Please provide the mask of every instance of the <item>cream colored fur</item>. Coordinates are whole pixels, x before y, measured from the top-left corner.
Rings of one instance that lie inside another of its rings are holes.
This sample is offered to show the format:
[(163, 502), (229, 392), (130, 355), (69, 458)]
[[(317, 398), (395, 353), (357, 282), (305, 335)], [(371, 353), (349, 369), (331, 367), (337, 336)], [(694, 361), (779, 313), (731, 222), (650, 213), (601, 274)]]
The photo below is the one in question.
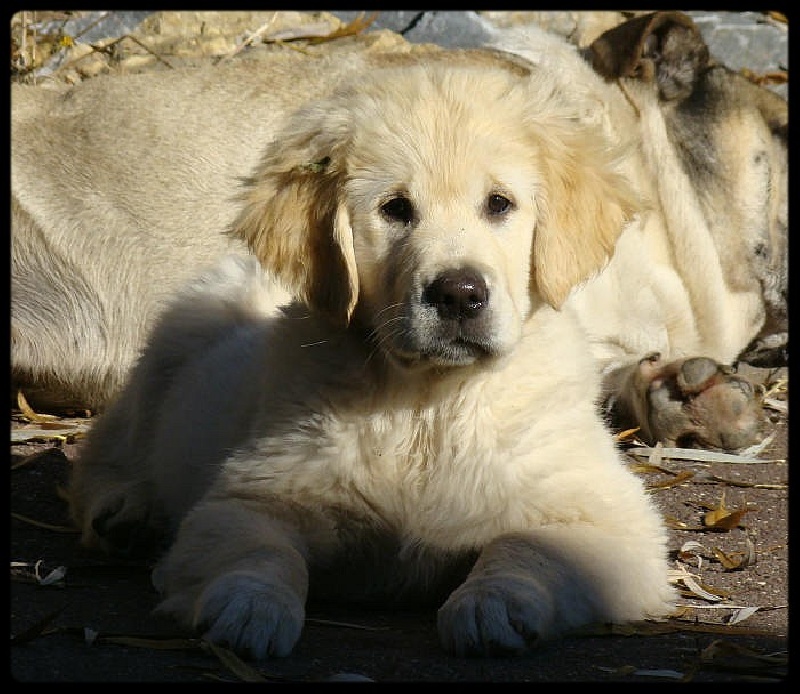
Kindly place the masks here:
[[(458, 655), (514, 652), (589, 622), (637, 620), (670, 612), (674, 595), (667, 578), (666, 532), (654, 504), (622, 459), (596, 410), (600, 376), (572, 310), (559, 310), (572, 289), (604, 267), (625, 221), (635, 217), (637, 200), (618, 170), (620, 152), (578, 118), (556, 75), (501, 60), (375, 70), (289, 117), (266, 148), (230, 222), (231, 235), (245, 240), (257, 258), (231, 255), (180, 292), (160, 320), (122, 395), (94, 427), (71, 487), (72, 510), (87, 543), (105, 544), (120, 530), (137, 524), (168, 535), (171, 547), (155, 572), (164, 610), (212, 639), (258, 657), (289, 654), (300, 637), (308, 595), (388, 601), (414, 596), (445, 599), (438, 613), (439, 636), (445, 649)], [(475, 295), (453, 323), (447, 288), (436, 294), (448, 272)], [(305, 303), (272, 312), (272, 285), (257, 260)]]

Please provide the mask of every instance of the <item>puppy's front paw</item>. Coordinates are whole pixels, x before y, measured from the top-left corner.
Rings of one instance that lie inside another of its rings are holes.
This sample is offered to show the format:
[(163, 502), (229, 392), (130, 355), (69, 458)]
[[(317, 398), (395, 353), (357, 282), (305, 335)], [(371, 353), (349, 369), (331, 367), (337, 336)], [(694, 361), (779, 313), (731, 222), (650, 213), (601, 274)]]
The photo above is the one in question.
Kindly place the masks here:
[(257, 659), (287, 656), (292, 650), (300, 636), (305, 617), (304, 603), (293, 590), (285, 585), (268, 583), (250, 574), (242, 572), (232, 572), (223, 575), (207, 585), (198, 599), (194, 622), (196, 629), (205, 632), (204, 636), (213, 642), (228, 646), (238, 652)]
[(554, 625), (555, 607), (552, 599), (538, 582), (531, 578), (517, 576), (496, 575), (470, 578), (452, 593), (439, 611), (437, 621), (440, 640), (445, 650), (459, 656), (489, 656), (523, 652), (551, 634)]

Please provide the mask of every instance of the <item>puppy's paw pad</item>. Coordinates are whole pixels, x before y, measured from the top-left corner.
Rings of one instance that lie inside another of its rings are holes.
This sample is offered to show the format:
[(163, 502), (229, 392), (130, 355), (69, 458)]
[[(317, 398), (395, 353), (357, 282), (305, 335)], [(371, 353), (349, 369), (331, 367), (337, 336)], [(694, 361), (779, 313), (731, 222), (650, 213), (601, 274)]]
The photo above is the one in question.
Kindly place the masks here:
[(218, 578), (205, 588), (198, 601), (194, 624), (210, 641), (227, 646), (240, 653), (259, 659), (270, 657), (285, 657), (291, 652), (300, 636), (305, 617), (304, 603), (293, 590), (285, 586), (267, 583), (250, 574), (230, 573)]

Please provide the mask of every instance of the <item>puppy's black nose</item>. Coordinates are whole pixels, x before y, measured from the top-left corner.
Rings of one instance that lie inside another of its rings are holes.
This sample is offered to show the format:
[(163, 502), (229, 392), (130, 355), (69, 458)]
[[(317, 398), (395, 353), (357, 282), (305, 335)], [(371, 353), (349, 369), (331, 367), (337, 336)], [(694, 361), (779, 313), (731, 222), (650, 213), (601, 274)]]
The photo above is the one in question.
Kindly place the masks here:
[(460, 320), (474, 318), (480, 313), (488, 302), (488, 289), (481, 275), (470, 269), (448, 270), (441, 274), (425, 288), (422, 301), (436, 308), (439, 316), (444, 319)]

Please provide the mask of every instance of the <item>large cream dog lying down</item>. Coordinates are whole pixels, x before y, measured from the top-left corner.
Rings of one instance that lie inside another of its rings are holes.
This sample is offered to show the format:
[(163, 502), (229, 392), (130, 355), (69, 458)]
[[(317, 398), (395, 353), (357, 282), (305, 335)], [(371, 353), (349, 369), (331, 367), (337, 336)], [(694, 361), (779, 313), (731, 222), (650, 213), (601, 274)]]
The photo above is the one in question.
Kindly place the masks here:
[[(683, 14), (671, 12), (638, 17), (597, 39), (586, 60), (572, 46), (535, 28), (497, 32), (496, 44), (556, 75), (554, 87), (581, 123), (597, 128), (621, 152), (620, 164), (643, 207), (625, 228), (609, 266), (571, 293), (562, 310), (576, 312), (623, 426), (640, 426), (642, 439), (736, 449), (757, 439), (760, 419), (757, 400), (748, 382), (720, 370), (748, 349), (748, 358), (784, 344), (786, 333), (787, 237), (787, 106), (784, 100), (712, 61), (696, 27)], [(250, 58), (203, 69), (93, 79), (66, 92), (14, 85), (12, 92), (12, 375), (34, 405), (102, 408), (119, 389), (165, 301), (200, 268), (243, 245), (222, 234), (239, 212), (235, 194), (239, 178), (248, 176), (288, 113), (351, 74), (370, 73), (384, 64), (471, 59), (498, 60), (489, 52), (408, 51), (408, 45), (382, 50), (365, 48), (354, 38), (355, 49), (331, 44), (332, 56), (302, 55), (291, 50), (254, 52)], [(555, 274), (570, 278), (575, 260), (569, 258)]]
[(165, 312), (121, 396), (95, 426), (71, 487), (72, 509), (87, 542), (124, 547), (165, 532), (169, 546), (154, 575), (165, 598), (160, 608), (215, 640), (257, 657), (288, 655), (300, 637), (309, 595), (391, 603), (422, 599), (438, 606), (438, 631), (445, 650), (461, 655), (515, 652), (587, 622), (628, 621), (669, 613), (674, 595), (667, 576), (666, 533), (653, 502), (623, 462), (595, 406), (600, 381), (582, 330), (571, 311), (559, 311), (571, 290), (605, 264), (625, 221), (635, 213), (636, 197), (616, 168), (618, 153), (601, 135), (575, 118), (574, 106), (550, 72), (496, 59), (377, 69), (291, 116), (264, 154), (245, 192), (232, 232), (305, 303), (268, 315), (273, 290), (253, 259), (230, 258), (195, 281)]

